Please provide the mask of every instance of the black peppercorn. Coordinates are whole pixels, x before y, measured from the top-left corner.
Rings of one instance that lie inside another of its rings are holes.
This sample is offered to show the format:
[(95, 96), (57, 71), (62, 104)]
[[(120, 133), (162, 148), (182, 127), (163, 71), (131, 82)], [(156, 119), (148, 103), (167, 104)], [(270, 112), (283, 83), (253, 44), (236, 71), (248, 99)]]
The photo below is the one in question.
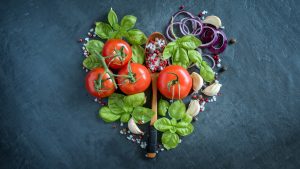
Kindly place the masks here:
[(236, 43), (236, 39), (235, 38), (231, 38), (229, 41), (230, 46), (231, 45)]
[(228, 67), (227, 66), (223, 66), (219, 69), (219, 73), (222, 73), (226, 71), (227, 69), (228, 71)]

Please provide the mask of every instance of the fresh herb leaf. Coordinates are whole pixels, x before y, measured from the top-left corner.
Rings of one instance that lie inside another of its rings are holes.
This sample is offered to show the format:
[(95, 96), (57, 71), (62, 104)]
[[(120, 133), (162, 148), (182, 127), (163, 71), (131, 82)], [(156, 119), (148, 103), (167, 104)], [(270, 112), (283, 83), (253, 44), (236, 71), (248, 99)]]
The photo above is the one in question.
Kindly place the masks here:
[(149, 122), (155, 113), (152, 110), (148, 108), (142, 107), (138, 106), (140, 107), (135, 107), (133, 111), (132, 115), (135, 121), (135, 122), (139, 123), (142, 122), (140, 123), (145, 123)]
[(178, 100), (174, 102), (170, 105), (169, 110), (169, 116), (176, 119), (177, 120), (181, 119), (181, 117), (182, 119), (184, 115), (186, 110), (185, 104), (180, 100)]
[(172, 64), (175, 65), (179, 65), (185, 67), (183, 68), (187, 68), (189, 64), (189, 60), (187, 52), (184, 48), (179, 48), (181, 47), (177, 48), (173, 57), (172, 58)]
[(144, 62), (144, 57), (145, 59), (144, 53), (144, 49), (139, 45), (133, 45), (132, 47), (131, 45), (132, 53), (132, 60), (133, 62), (143, 64)]
[(88, 52), (92, 54), (95, 52), (93, 51), (96, 51), (100, 53), (102, 52), (102, 49), (104, 45), (104, 43), (98, 40), (90, 40), (90, 42), (89, 40), (85, 46)]
[(121, 115), (120, 121), (124, 123), (127, 123), (129, 120), (131, 116), (130, 117), (130, 113), (125, 113)]
[(109, 95), (108, 101), (108, 105), (112, 112), (112, 113), (117, 114), (122, 114), (127, 112), (124, 109), (125, 106), (124, 105), (123, 99), (125, 96), (121, 94), (115, 93), (113, 93), (110, 97)]
[(83, 60), (83, 66), (88, 69), (91, 70), (98, 67), (101, 67), (101, 63), (99, 58), (93, 54)]
[(176, 43), (174, 42), (170, 42), (170, 44), (169, 42), (165, 48), (164, 47), (163, 55), (163, 59), (167, 59), (171, 57), (173, 54), (175, 50), (176, 52), (177, 47), (178, 47)]
[(129, 30), (127, 33), (127, 34), (126, 38), (130, 44), (137, 45), (141, 45), (146, 43), (147, 39), (146, 35), (141, 31), (137, 29), (131, 29), (133, 30)]
[(160, 99), (158, 103), (158, 114), (161, 116), (166, 116), (167, 111), (169, 107), (169, 102), (165, 100), (161, 99)]
[(135, 16), (131, 15), (127, 15), (123, 17), (121, 21), (121, 27), (127, 30), (128, 30), (134, 27), (137, 19)]
[(173, 127), (170, 120), (167, 118), (163, 117), (163, 118), (158, 119), (154, 124), (155, 129), (159, 131), (164, 132), (168, 131)]
[(164, 146), (167, 150), (169, 150), (173, 148), (176, 148), (179, 143), (180, 142), (179, 137), (176, 133), (172, 133), (169, 131), (164, 133), (163, 132), (162, 138), (162, 142)]
[(112, 8), (111, 8), (108, 14), (108, 21), (111, 26), (113, 27), (115, 26), (113, 25), (118, 23), (118, 19), (117, 15), (113, 10)]
[(201, 63), (202, 61), (202, 56), (198, 51), (194, 50), (188, 50), (188, 56), (191, 63)]
[(109, 24), (101, 22), (96, 22), (96, 26), (95, 31), (96, 35), (100, 37), (102, 39), (108, 39), (111, 37), (109, 36), (112, 31), (113, 33), (113, 29), (112, 28)]
[(185, 136), (191, 134), (193, 132), (194, 128), (192, 124), (191, 123), (179, 122), (176, 126), (176, 133), (181, 136)]
[(208, 82), (212, 82), (215, 78), (215, 74), (211, 67), (206, 63), (208, 62), (202, 61), (201, 63), (200, 74), (204, 81)]
[(102, 107), (99, 111), (99, 116), (106, 122), (113, 122), (119, 119), (121, 116), (116, 114), (113, 114), (110, 109), (106, 106)]
[(191, 50), (195, 49), (201, 45), (201, 41), (199, 39), (192, 35), (187, 35), (177, 40), (176, 42), (179, 43), (180, 47), (182, 47), (186, 49), (187, 50)]
[(135, 107), (144, 105), (144, 104), (146, 100), (145, 94), (142, 92), (143, 93), (139, 93), (131, 95), (125, 96), (123, 100), (124, 100), (125, 105), (127, 105), (131, 107)]
[(191, 123), (193, 118), (191, 118), (193, 117), (185, 113), (183, 117), (180, 122), (187, 123)]

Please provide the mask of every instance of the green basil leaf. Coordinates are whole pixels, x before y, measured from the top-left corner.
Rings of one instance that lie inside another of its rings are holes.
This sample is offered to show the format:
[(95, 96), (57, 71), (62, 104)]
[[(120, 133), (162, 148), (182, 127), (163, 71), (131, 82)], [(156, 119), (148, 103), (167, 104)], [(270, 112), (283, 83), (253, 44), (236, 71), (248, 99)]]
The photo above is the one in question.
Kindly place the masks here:
[(174, 118), (172, 118), (171, 121), (172, 126), (176, 126), (177, 124), (177, 120)]
[(106, 106), (102, 107), (99, 111), (99, 116), (106, 122), (112, 122), (118, 120), (120, 117), (120, 115), (113, 114), (110, 109)]
[(189, 60), (187, 52), (184, 48), (177, 48), (173, 57), (172, 56), (172, 60), (174, 63), (178, 63), (179, 62), (183, 65), (187, 65), (189, 64)]
[(186, 109), (185, 104), (180, 100), (178, 100), (174, 102), (170, 105), (169, 110), (169, 116), (176, 119), (177, 120), (181, 119), (184, 115), (186, 111)]
[(127, 30), (128, 30), (134, 27), (137, 19), (135, 16), (131, 15), (127, 15), (123, 17), (121, 21), (121, 27)]
[(181, 136), (185, 136), (191, 134), (193, 132), (194, 128), (192, 124), (191, 123), (179, 122), (176, 126), (176, 133)]
[(131, 116), (129, 113), (125, 113), (121, 115), (120, 121), (124, 123), (127, 123), (129, 120)]
[(182, 119), (181, 118), (181, 122), (186, 123), (191, 123), (193, 118), (191, 118), (193, 117), (185, 113)]
[(102, 52), (102, 49), (104, 45), (104, 43), (98, 40), (90, 40), (90, 42), (89, 40), (85, 46), (88, 52), (92, 54), (92, 52), (93, 54), (95, 50), (96, 51), (100, 53)]
[(176, 133), (166, 132), (164, 134), (163, 132), (162, 138), (162, 142), (164, 146), (167, 150), (169, 150), (173, 148), (176, 148), (180, 141), (179, 137)]
[(160, 99), (158, 103), (158, 114), (161, 116), (166, 116), (167, 111), (169, 107), (169, 102), (165, 100), (161, 99)]
[(132, 106), (130, 107), (135, 107), (144, 105), (144, 104), (146, 100), (146, 98), (144, 92), (140, 93), (134, 94), (133, 95), (129, 95), (124, 97), (124, 103), (127, 105)]
[(112, 26), (117, 23), (118, 23), (118, 18), (116, 13), (114, 12), (112, 8), (111, 8), (108, 14), (108, 21), (111, 26)]
[(202, 56), (198, 51), (194, 50), (188, 50), (188, 55), (190, 62), (195, 63), (201, 63), (202, 61)]
[(112, 25), (112, 28), (115, 30), (120, 30), (120, 25), (117, 23), (116, 23)]
[(130, 44), (135, 45), (141, 45), (146, 43), (147, 39), (146, 35), (141, 31), (137, 29), (131, 29), (133, 30), (129, 30), (127, 33), (127, 37), (126, 38)]
[(123, 100), (125, 96), (121, 94), (115, 93), (113, 93), (110, 97), (109, 95), (108, 101), (108, 105), (112, 112), (113, 113), (119, 115), (127, 112), (124, 109), (124, 104)]
[(83, 66), (88, 69), (91, 70), (95, 68), (100, 67), (102, 66), (99, 58), (93, 54), (89, 56), (83, 60)]
[(175, 50), (176, 52), (177, 46), (175, 42), (174, 42), (170, 42), (170, 44), (169, 42), (165, 48), (164, 47), (163, 55), (163, 59), (167, 59), (170, 58), (173, 54)]
[(201, 45), (202, 44), (201, 40), (200, 40), (194, 36), (192, 35), (187, 35), (177, 40), (177, 43), (179, 43), (181, 47), (185, 48), (187, 50), (191, 50), (195, 49)]
[(136, 122), (140, 122), (145, 123), (149, 122), (155, 113), (150, 109), (148, 108), (142, 107), (138, 106), (140, 107), (135, 107), (133, 111), (132, 115), (135, 121)]
[(186, 69), (188, 68), (189, 64), (188, 63), (178, 62), (172, 62), (172, 65), (177, 65), (181, 66)]
[(159, 131), (164, 132), (169, 130), (173, 127), (170, 120), (167, 118), (163, 117), (163, 118), (158, 119), (154, 124), (155, 129)]
[(101, 22), (96, 22), (95, 32), (97, 36), (98, 36), (102, 39), (109, 39), (110, 37), (109, 35), (112, 31), (113, 33), (113, 30), (111, 26), (109, 24)]
[(200, 74), (204, 81), (208, 82), (212, 82), (215, 78), (215, 74), (211, 67), (206, 63), (208, 62), (202, 61), (201, 63)]
[(133, 62), (143, 64), (144, 62), (145, 55), (144, 54), (144, 48), (143, 48), (139, 45), (134, 45), (131, 47), (132, 51), (132, 58), (131, 58)]

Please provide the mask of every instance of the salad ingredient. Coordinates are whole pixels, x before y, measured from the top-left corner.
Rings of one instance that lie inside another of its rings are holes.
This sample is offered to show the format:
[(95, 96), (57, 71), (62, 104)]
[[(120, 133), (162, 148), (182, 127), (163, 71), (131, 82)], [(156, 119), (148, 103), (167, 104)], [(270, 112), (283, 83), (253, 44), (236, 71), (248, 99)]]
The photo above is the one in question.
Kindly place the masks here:
[(195, 117), (197, 114), (198, 116), (198, 114), (200, 110), (200, 105), (198, 100), (191, 100), (189, 104), (188, 108), (186, 112), (186, 114), (190, 115), (191, 117)]
[(90, 70), (94, 69), (98, 67), (101, 67), (102, 66), (101, 62), (98, 58), (98, 57), (93, 54), (84, 59), (83, 64), (84, 67)]
[(191, 75), (193, 86), (193, 88), (194, 92), (198, 93), (198, 91), (202, 88), (203, 84), (203, 79), (198, 73), (194, 72), (191, 74)]
[(91, 54), (95, 52), (93, 51), (96, 51), (101, 52), (104, 45), (103, 42), (102, 42), (98, 40), (91, 40), (87, 42), (85, 46), (85, 47), (90, 54), (91, 52)]
[(133, 118), (131, 118), (128, 123), (128, 129), (129, 129), (131, 133), (136, 134), (144, 134), (139, 128), (136, 124)]
[(144, 55), (144, 49), (139, 45), (133, 45), (131, 46), (132, 52), (132, 59), (131, 57), (132, 62), (142, 64), (144, 63), (145, 56)]
[(218, 54), (221, 53), (226, 49), (227, 45), (227, 38), (224, 32), (219, 30), (216, 31), (217, 39), (209, 48), (208, 46), (208, 49), (209, 51), (214, 54)]
[(172, 66), (167, 66), (164, 70), (159, 73), (157, 84), (159, 90), (162, 95), (170, 99), (181, 99), (187, 96), (189, 93), (192, 86), (192, 80), (187, 70), (180, 66), (176, 65), (170, 65)]
[(200, 75), (204, 80), (204, 81), (208, 82), (212, 82), (215, 78), (215, 73), (212, 69), (207, 63), (208, 62), (204, 62), (204, 61), (199, 65), (200, 67)]
[(238, 41), (234, 38), (231, 38), (228, 43), (231, 45), (236, 43)]
[(130, 61), (132, 56), (132, 52), (131, 48), (129, 44), (123, 40), (119, 39), (110, 39), (105, 43), (103, 47), (102, 54), (105, 58), (105, 61), (110, 68), (115, 69), (120, 69)]
[(166, 114), (168, 110), (169, 106), (169, 102), (165, 100), (164, 100), (161, 98), (158, 103), (158, 114), (161, 116), (166, 116)]
[(162, 54), (164, 50), (166, 43), (165, 39), (156, 37), (154, 40), (150, 40), (145, 47), (146, 49), (145, 54), (146, 52), (146, 66), (153, 72), (161, 71), (162, 70), (167, 66), (168, 62), (167, 60), (162, 57)]
[(106, 106), (102, 107), (99, 111), (99, 116), (106, 122), (113, 122), (117, 120), (121, 117), (121, 115), (112, 113), (110, 109), (109, 110), (108, 106)]
[(137, 107), (135, 107), (133, 111), (132, 115), (134, 119), (137, 123), (142, 124), (149, 122), (154, 114), (154, 113), (151, 109), (139, 106)]
[(140, 92), (142, 93), (138, 93), (131, 95), (129, 95), (125, 97), (124, 98), (123, 100), (125, 104), (130, 106), (132, 107), (136, 107), (144, 105), (146, 102), (146, 97), (144, 92)]
[(114, 94), (115, 88), (113, 82), (108, 73), (105, 72), (105, 69), (101, 68), (95, 68), (88, 73), (85, 80), (85, 85), (88, 92), (93, 96), (98, 98), (102, 98), (110, 96), (113, 92)]
[(213, 96), (217, 95), (220, 90), (220, 89), (222, 85), (221, 83), (220, 85), (218, 81), (215, 81), (214, 83), (204, 89), (202, 92), (203, 93), (208, 96)]
[(174, 102), (170, 105), (169, 109), (169, 113), (170, 117), (175, 119), (178, 120), (182, 118), (183, 118), (184, 114), (185, 114), (186, 110), (185, 104), (180, 100), (178, 100)]
[(216, 27), (218, 30), (222, 25), (220, 18), (216, 16), (212, 15), (211, 16), (207, 16), (203, 21), (203, 23), (212, 25)]
[(178, 147), (177, 146), (180, 142), (179, 136), (175, 133), (173, 133), (169, 131), (164, 133), (163, 134), (161, 139), (164, 146), (167, 150), (174, 148)]
[(131, 94), (139, 93), (145, 91), (149, 86), (151, 82), (151, 80), (150, 73), (146, 67), (141, 64), (135, 63), (129, 63), (127, 67), (123, 67), (118, 73), (117, 81), (119, 85), (120, 90), (126, 94), (130, 95)]

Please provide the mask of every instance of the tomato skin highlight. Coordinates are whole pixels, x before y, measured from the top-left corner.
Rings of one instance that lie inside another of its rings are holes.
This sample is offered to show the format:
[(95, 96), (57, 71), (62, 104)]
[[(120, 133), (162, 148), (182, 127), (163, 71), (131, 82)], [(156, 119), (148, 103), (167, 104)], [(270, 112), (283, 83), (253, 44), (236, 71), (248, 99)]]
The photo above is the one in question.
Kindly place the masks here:
[[(109, 79), (110, 77), (107, 73), (105, 74), (104, 75), (105, 70), (102, 68), (96, 68), (92, 70), (86, 75), (85, 82), (85, 86), (88, 92), (93, 96), (99, 98), (104, 98), (110, 96), (113, 92), (114, 94), (115, 89), (114, 85), (111, 79)], [(98, 80), (100, 74), (104, 74), (103, 77), (102, 78), (103, 82), (102, 83), (103, 86), (104, 87), (100, 88), (104, 90), (99, 92), (95, 90), (95, 84), (94, 82)]]
[[(138, 93), (143, 92), (148, 88), (151, 82), (151, 75), (149, 71), (144, 65), (136, 63), (130, 63), (130, 64), (132, 71), (135, 75), (136, 82), (130, 82), (130, 80), (126, 78), (122, 77), (117, 77), (117, 80), (120, 90), (124, 93), (128, 95), (134, 94)], [(118, 75), (128, 75), (128, 68), (129, 67), (125, 66), (118, 72)]]
[[(192, 87), (192, 79), (190, 76), (189, 72), (184, 68), (180, 66), (176, 65), (170, 65), (160, 72), (158, 77), (157, 84), (158, 89), (162, 95), (169, 99), (178, 99), (182, 99), (188, 95)], [(172, 87), (171, 86), (169, 91), (168, 87), (168, 83), (171, 81), (176, 79), (176, 74), (178, 77), (178, 83), (179, 84), (174, 84)], [(172, 92), (174, 89), (174, 93), (173, 98), (172, 97)], [(177, 85), (180, 84), (180, 88), (179, 85)]]
[(129, 44), (125, 41), (121, 39), (110, 39), (104, 44), (102, 52), (102, 56), (106, 57), (113, 56), (116, 54), (115, 50), (121, 50), (122, 46), (123, 47), (123, 51), (126, 55), (126, 56), (123, 61), (119, 60), (121, 59), (117, 57), (116, 58), (110, 57), (111, 58), (106, 58), (105, 61), (109, 68), (115, 69), (119, 69), (126, 65), (131, 60), (132, 54), (132, 50)]

